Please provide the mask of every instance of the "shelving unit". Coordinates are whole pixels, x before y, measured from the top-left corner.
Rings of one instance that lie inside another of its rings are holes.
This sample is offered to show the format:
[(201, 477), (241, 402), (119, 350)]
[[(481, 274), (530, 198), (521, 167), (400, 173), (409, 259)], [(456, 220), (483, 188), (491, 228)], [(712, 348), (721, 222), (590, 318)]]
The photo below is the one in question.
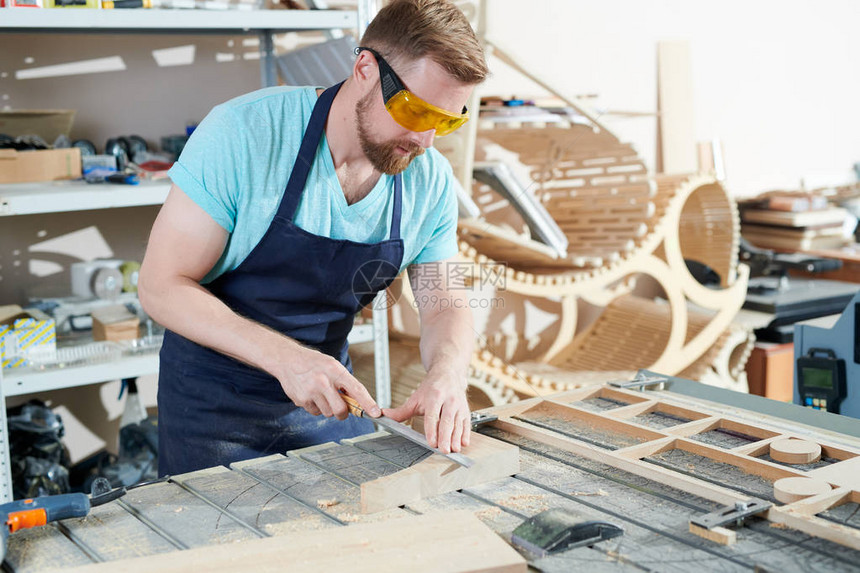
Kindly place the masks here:
[(6, 184), (0, 186), (0, 216), (26, 215), (153, 205), (161, 205), (166, 198), (170, 187), (170, 182), (143, 182), (139, 185), (97, 184), (89, 184), (77, 181), (59, 181), (46, 183)]
[(359, 0), (357, 11), (335, 10), (210, 10), (147, 9), (125, 10), (73, 9), (36, 9), (13, 8), (0, 9), (0, 33), (131, 33), (154, 34), (173, 33), (196, 34), (255, 34), (260, 37), (261, 83), (263, 87), (275, 86), (277, 82), (274, 54), (273, 34), (296, 31), (323, 31), (364, 28), (371, 0)]
[[(69, 388), (128, 378), (157, 374), (159, 363), (157, 348), (143, 354), (123, 356), (117, 360), (86, 365), (38, 370), (29, 368), (19, 369), (7, 369), (3, 371), (3, 396), (8, 397)], [(374, 341), (373, 327), (370, 323), (354, 327), (348, 338), (350, 344), (355, 344)]]
[[(251, 11), (159, 10), (105, 10), (83, 9), (56, 10), (0, 9), (0, 33), (117, 33), (252, 34), (260, 37), (262, 87), (276, 85), (273, 33), (296, 31), (326, 31), (350, 28), (362, 33), (370, 19), (374, 0), (358, 0), (358, 11), (324, 10), (263, 10)], [(81, 182), (64, 182), (0, 185), (0, 217), (153, 205), (164, 203), (171, 182), (143, 182), (139, 185), (91, 185)], [(80, 386), (158, 373), (158, 354), (126, 355), (117, 360), (83, 366), (30, 371), (0, 370), (0, 503), (12, 500), (8, 431), (5, 407), (6, 397)], [(390, 386), (387, 315), (383, 305), (385, 293), (381, 293), (373, 303), (373, 323), (356, 325), (349, 337), (350, 344), (373, 341), (376, 369), (376, 397), (381, 406), (390, 406)]]
[(344, 29), (357, 29), (357, 12), (340, 10), (210, 10), (154, 9), (124, 10), (76, 9), (52, 9), (40, 10), (11, 8), (0, 12), (0, 31), (34, 33), (81, 32), (90, 33), (105, 32), (161, 33), (165, 32), (195, 34), (206, 33), (229, 34), (233, 33), (242, 34), (263, 31), (281, 32)]

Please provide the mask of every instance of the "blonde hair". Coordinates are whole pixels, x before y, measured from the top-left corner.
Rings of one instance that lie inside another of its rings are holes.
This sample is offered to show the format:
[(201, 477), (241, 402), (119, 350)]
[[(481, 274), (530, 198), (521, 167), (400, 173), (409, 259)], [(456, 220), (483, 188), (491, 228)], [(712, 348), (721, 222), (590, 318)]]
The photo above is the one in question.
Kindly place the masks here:
[(476, 84), (485, 80), (489, 72), (482, 47), (464, 13), (449, 0), (393, 0), (381, 9), (369, 25), (359, 45), (374, 48), (390, 61), (408, 64), (427, 56), (458, 81), (467, 84)]

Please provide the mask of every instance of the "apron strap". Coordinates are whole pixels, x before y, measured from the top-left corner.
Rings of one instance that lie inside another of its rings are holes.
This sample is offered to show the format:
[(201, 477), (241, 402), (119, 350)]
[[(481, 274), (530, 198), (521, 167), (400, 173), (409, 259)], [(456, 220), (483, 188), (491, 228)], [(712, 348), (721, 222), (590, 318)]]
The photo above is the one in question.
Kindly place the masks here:
[(292, 222), (294, 216), (318, 148), (332, 102), (344, 81), (327, 89), (320, 95), (315, 104), (309, 121), (295, 162), (279, 207), (277, 214)]
[[(292, 222), (306, 183), (308, 175), (313, 164), (317, 150), (333, 100), (344, 81), (325, 90), (318, 98), (305, 131), (299, 151), (278, 209), (277, 214)], [(395, 189), (391, 228), (389, 236), (391, 240), (401, 239), (402, 175), (397, 173), (394, 178)]]
[(390, 240), (397, 240), (401, 238), (401, 207), (402, 185), (402, 175), (399, 173), (394, 176), (394, 187), (395, 187), (391, 228), (389, 235)]

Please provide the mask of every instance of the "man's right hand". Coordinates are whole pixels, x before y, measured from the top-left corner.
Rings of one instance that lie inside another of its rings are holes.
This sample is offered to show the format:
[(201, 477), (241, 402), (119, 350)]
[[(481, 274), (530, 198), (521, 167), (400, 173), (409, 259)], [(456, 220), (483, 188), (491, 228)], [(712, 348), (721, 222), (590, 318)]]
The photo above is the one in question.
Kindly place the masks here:
[(341, 391), (357, 401), (368, 416), (377, 417), (381, 415), (381, 411), (363, 384), (356, 379), (339, 361), (314, 349), (301, 347), (295, 359), (285, 363), (277, 376), (286, 395), (297, 405), (315, 416), (335, 417), (339, 420), (345, 420), (350, 412), (342, 397)]

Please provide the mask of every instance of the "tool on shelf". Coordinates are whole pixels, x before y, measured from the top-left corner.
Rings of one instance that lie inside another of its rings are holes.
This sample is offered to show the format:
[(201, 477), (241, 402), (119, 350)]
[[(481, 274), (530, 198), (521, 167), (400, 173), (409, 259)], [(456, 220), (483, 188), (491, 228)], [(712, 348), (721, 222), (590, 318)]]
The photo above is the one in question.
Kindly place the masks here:
[[(467, 456), (457, 453), (452, 453), (446, 454), (436, 448), (430, 446), (425, 437), (420, 433), (388, 417), (382, 416), (375, 418), (368, 416), (371, 420), (395, 434), (403, 437), (449, 459), (450, 460), (464, 467), (468, 468), (474, 465), (474, 461)], [(347, 403), (350, 413), (358, 417), (364, 417), (364, 411), (357, 401), (345, 394), (342, 394), (343, 400)]]

